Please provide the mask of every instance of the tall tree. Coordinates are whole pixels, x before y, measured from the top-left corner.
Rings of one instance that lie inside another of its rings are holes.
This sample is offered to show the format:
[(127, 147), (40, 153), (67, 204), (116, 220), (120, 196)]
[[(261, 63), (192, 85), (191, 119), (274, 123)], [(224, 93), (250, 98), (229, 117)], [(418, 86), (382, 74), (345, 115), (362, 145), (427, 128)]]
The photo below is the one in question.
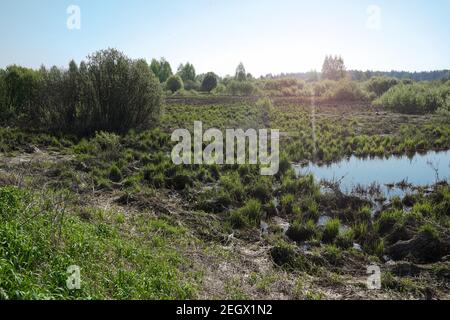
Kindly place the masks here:
[(245, 68), (242, 62), (240, 62), (236, 69), (235, 78), (236, 80), (241, 81), (245, 81), (247, 80), (247, 76)]
[(211, 91), (217, 86), (217, 77), (213, 72), (209, 72), (204, 76), (201, 87), (202, 91), (210, 92)]
[(169, 63), (164, 59), (166, 58), (161, 58), (160, 61), (153, 59), (150, 65), (150, 69), (159, 80), (161, 84), (162, 83), (165, 82), (169, 77), (173, 75), (171, 67)]
[(185, 64), (180, 64), (177, 73), (183, 81), (195, 81), (196, 77), (196, 74), (194, 66), (188, 62)]
[(161, 58), (160, 66), (161, 65), (159, 76), (160, 82), (164, 82), (167, 81), (168, 78), (173, 75), (171, 67), (168, 61), (165, 60), (165, 58)]
[(328, 56), (328, 54), (325, 58), (322, 69), (322, 78), (325, 79), (335, 80), (339, 80), (345, 77), (346, 73), (346, 69), (344, 63), (344, 61), (341, 56)]

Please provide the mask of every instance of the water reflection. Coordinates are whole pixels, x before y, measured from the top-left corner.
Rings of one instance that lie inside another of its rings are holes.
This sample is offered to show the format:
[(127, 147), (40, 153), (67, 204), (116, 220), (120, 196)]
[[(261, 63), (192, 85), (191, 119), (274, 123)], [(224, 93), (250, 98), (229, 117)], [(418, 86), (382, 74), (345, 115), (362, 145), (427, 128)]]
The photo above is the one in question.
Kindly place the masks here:
[(335, 163), (327, 165), (319, 165), (312, 163), (306, 166), (295, 166), (297, 173), (304, 174), (310, 173), (314, 174), (317, 180), (332, 180), (340, 182), (341, 190), (346, 193), (354, 192), (366, 188), (370, 188), (382, 195), (389, 198), (395, 195), (402, 195), (406, 193), (411, 186), (422, 186), (431, 185), (438, 180), (449, 180), (450, 176), (450, 150), (445, 151), (431, 151), (420, 154), (397, 156), (386, 158), (374, 157), (376, 158), (360, 158), (353, 156)]

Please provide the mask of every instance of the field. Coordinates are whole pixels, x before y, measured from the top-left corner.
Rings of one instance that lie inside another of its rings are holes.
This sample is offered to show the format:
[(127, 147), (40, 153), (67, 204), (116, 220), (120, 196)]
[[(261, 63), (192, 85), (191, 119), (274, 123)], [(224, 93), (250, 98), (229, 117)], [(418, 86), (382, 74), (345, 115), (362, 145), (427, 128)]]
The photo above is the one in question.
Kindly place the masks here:
[[(450, 259), (450, 191), (447, 181), (440, 181), (399, 198), (394, 198), (375, 213), (372, 203), (353, 194), (343, 194), (332, 180), (325, 187), (310, 176), (297, 176), (290, 163), (332, 162), (352, 154), (364, 157), (411, 153), (429, 150), (447, 150), (450, 146), (449, 119), (436, 114), (402, 114), (362, 102), (282, 97), (261, 98), (218, 96), (200, 97), (168, 97), (156, 128), (119, 135), (102, 131), (84, 139), (70, 135), (41, 133), (6, 127), (0, 128), (0, 272), (0, 297), (8, 299), (343, 299), (391, 299), (430, 298), (449, 299)], [(174, 166), (169, 156), (172, 145), (170, 134), (175, 128), (192, 128), (194, 120), (202, 120), (204, 128), (274, 128), (282, 131), (280, 172), (272, 177), (262, 177), (256, 165), (194, 165)], [(69, 265), (81, 266), (82, 289), (73, 291), (66, 289), (66, 270)], [(382, 266), (382, 290), (367, 290), (367, 265)], [(332, 219), (318, 224), (324, 214)]]

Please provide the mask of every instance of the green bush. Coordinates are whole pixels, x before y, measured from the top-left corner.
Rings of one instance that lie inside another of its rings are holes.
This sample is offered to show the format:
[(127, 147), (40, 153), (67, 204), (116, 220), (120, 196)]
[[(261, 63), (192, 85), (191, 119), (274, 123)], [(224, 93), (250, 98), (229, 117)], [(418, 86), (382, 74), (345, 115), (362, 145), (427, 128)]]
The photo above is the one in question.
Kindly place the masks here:
[(7, 101), (6, 85), (4, 77), (5, 73), (5, 71), (1, 69), (0, 70), (0, 123), (4, 121), (9, 120), (11, 113), (8, 106)]
[(328, 92), (328, 98), (333, 100), (340, 101), (357, 101), (365, 99), (365, 95), (359, 86), (359, 84), (353, 81), (341, 80), (337, 84), (332, 90)]
[(446, 101), (448, 96), (450, 96), (450, 85), (446, 84), (441, 84), (425, 83), (421, 83), (403, 84), (403, 83), (396, 85), (390, 89), (373, 103), (377, 106), (381, 106), (397, 112), (409, 114), (424, 114), (434, 112), (439, 109), (446, 107)]
[(124, 133), (133, 128), (147, 128), (154, 124), (159, 117), (162, 96), (162, 92), (157, 80), (144, 60), (131, 60), (119, 51), (111, 49), (96, 52), (78, 65), (71, 60), (68, 69), (61, 69), (54, 67), (47, 69), (43, 67), (38, 71), (31, 70), (14, 66), (7, 69), (4, 77), (5, 81), (7, 100), (7, 106), (2, 108), (1, 113), (13, 113), (15, 119), (19, 120), (20, 124), (37, 129), (81, 135), (89, 135), (97, 131), (104, 131)]
[(185, 90), (190, 91), (199, 91), (201, 88), (200, 84), (198, 82), (190, 80), (185, 80), (187, 81), (183, 81), (183, 86)]
[(177, 91), (178, 91), (183, 88), (183, 82), (181, 78), (179, 76), (175, 75), (170, 77), (169, 77), (166, 82), (166, 89), (172, 91), (170, 92), (174, 93)]
[(210, 92), (216, 88), (217, 86), (217, 76), (212, 72), (208, 72), (203, 79), (201, 86), (201, 90), (206, 92)]
[(242, 214), (239, 210), (234, 210), (230, 213), (229, 220), (232, 228), (239, 229), (244, 228), (246, 225), (246, 221)]
[(34, 70), (14, 65), (6, 68), (6, 70), (1, 72), (2, 74), (0, 82), (0, 107), (0, 121), (10, 120), (17, 121), (36, 119), (36, 104), (38, 96), (41, 79), (40, 73)]
[(233, 200), (237, 203), (238, 203), (242, 202), (245, 198), (245, 189), (243, 185), (239, 176), (240, 175), (234, 174), (228, 174), (230, 175), (225, 175), (220, 177), (219, 185), (224, 191), (228, 193)]
[(372, 77), (367, 83), (367, 89), (369, 92), (373, 92), (378, 97), (382, 95), (386, 92), (392, 87), (398, 84), (399, 82), (398, 80), (394, 78), (384, 77)]
[(227, 89), (228, 93), (232, 95), (247, 96), (255, 95), (257, 93), (257, 89), (255, 85), (251, 82), (247, 81), (242, 81), (232, 80), (227, 84)]
[(152, 59), (150, 66), (150, 68), (152, 72), (158, 79), (160, 83), (164, 83), (173, 74), (172, 71), (170, 64), (163, 58), (159, 61), (155, 59)]

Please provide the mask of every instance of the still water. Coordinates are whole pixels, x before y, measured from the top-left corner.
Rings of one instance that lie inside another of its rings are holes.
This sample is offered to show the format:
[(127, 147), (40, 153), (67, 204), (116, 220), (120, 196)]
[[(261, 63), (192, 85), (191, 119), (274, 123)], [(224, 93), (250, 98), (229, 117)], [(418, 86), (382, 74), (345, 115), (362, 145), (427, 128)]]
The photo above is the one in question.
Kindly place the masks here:
[(431, 151), (424, 154), (416, 154), (412, 156), (406, 156), (383, 158), (378, 157), (372, 158), (360, 158), (353, 156), (332, 164), (320, 166), (312, 163), (306, 166), (295, 166), (297, 172), (302, 174), (313, 173), (317, 180), (331, 180), (340, 181), (341, 190), (347, 193), (351, 192), (357, 185), (367, 187), (374, 183), (379, 184), (381, 193), (385, 196), (390, 197), (394, 195), (402, 195), (406, 191), (396, 187), (392, 187), (388, 185), (404, 181), (414, 186), (422, 186), (431, 185), (436, 182), (437, 173), (439, 180), (450, 180), (450, 150), (445, 151)]

